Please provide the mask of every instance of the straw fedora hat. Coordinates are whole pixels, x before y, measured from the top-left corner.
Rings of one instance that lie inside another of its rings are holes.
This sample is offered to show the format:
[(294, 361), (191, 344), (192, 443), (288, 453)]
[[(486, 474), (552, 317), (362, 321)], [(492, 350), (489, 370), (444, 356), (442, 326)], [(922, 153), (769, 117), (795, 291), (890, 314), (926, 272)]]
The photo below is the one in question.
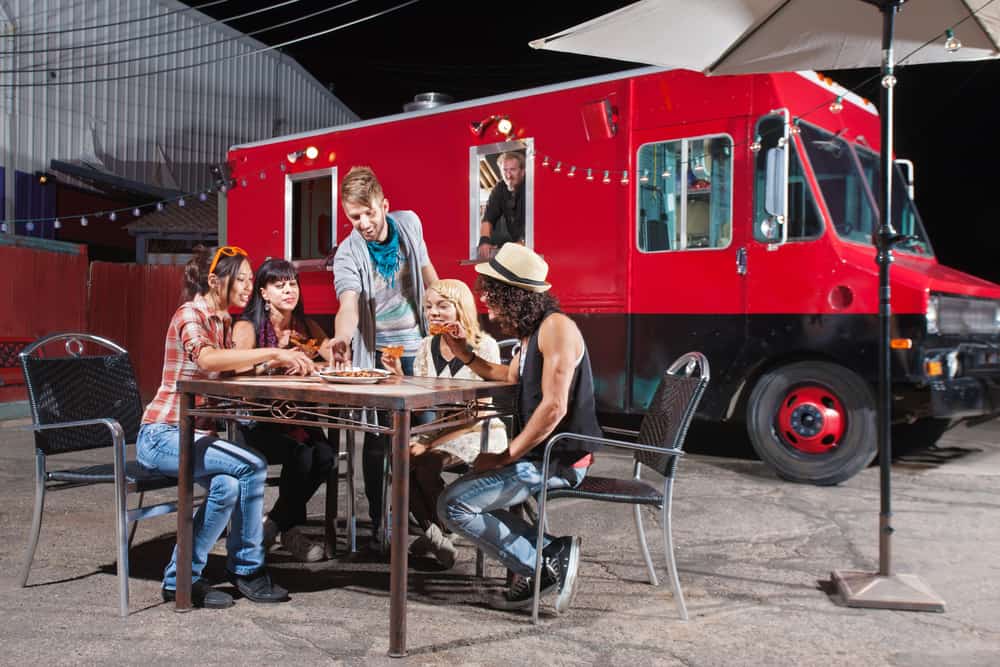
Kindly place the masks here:
[(548, 265), (540, 256), (530, 249), (520, 244), (508, 242), (503, 245), (493, 258), (486, 262), (480, 263), (475, 266), (476, 271), (481, 274), (510, 285), (534, 292), (545, 292), (551, 288), (551, 284), (545, 281), (548, 270)]

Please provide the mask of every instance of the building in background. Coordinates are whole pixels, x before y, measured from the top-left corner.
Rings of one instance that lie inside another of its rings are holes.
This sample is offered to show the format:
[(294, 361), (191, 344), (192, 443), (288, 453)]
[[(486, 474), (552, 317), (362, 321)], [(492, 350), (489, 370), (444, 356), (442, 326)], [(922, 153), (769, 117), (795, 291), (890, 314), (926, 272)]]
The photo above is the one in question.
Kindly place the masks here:
[[(210, 173), (210, 167), (224, 162), (229, 146), (353, 121), (359, 118), (299, 64), (258, 41), (175, 0), (110, 0), (98, 3), (73, 0), (7, 0), (0, 3), (0, 174), (0, 193), (5, 233), (88, 243), (91, 259), (133, 259), (136, 241), (123, 228), (139, 218), (171, 215), (181, 201), (217, 189), (225, 180)], [(156, 239), (146, 234), (149, 253), (157, 253)], [(170, 229), (172, 225), (149, 223), (145, 229)], [(253, 183), (229, 183), (236, 187), (253, 187)], [(244, 7), (234, 2), (233, 15)]]

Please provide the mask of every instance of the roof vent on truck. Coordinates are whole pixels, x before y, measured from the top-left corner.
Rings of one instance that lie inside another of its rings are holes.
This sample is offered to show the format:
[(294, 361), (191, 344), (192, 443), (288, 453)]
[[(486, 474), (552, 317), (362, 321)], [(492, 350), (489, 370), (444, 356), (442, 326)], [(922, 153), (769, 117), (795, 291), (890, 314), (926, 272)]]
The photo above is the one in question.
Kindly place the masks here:
[(437, 92), (427, 92), (414, 95), (414, 100), (403, 105), (403, 110), (406, 112), (424, 110), (442, 106), (454, 102), (454, 98), (448, 94)]

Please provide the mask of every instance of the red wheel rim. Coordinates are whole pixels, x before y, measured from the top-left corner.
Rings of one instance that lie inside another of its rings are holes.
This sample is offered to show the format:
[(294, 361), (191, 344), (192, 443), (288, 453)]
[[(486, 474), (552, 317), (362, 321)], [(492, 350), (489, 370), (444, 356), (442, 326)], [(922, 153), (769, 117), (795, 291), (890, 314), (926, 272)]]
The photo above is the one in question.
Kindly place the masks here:
[(840, 400), (827, 388), (816, 385), (807, 385), (794, 388), (788, 391), (777, 414), (777, 425), (778, 435), (785, 444), (798, 451), (809, 454), (823, 454), (829, 452), (840, 444), (846, 426), (846, 414)]

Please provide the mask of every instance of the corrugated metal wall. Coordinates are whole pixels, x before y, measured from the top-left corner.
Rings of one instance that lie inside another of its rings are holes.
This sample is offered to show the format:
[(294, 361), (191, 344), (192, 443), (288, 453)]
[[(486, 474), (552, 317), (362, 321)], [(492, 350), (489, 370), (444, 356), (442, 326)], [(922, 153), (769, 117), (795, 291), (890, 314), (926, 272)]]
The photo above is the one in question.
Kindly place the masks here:
[[(47, 168), (50, 159), (98, 161), (115, 174), (147, 183), (190, 191), (206, 187), (211, 181), (206, 166), (224, 160), (227, 149), (235, 144), (354, 121), (358, 117), (294, 61), (274, 51), (240, 57), (264, 45), (196, 11), (176, 12), (186, 6), (174, 0), (8, 0), (0, 3), (0, 84), (20, 84), (2, 88), (3, 121), (0, 165), (9, 166), (13, 157), (17, 170), (29, 173)], [(80, 31), (81, 27), (110, 24), (172, 12), (160, 18)], [(141, 77), (111, 81), (96, 80), (144, 73)], [(232, 14), (244, 8), (235, 2)], [(305, 21), (302, 34), (311, 30)], [(185, 67), (213, 60), (204, 66)]]

